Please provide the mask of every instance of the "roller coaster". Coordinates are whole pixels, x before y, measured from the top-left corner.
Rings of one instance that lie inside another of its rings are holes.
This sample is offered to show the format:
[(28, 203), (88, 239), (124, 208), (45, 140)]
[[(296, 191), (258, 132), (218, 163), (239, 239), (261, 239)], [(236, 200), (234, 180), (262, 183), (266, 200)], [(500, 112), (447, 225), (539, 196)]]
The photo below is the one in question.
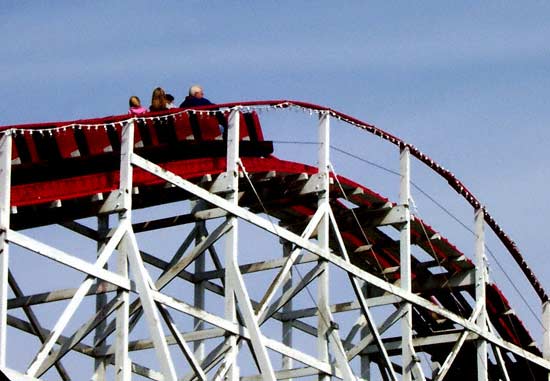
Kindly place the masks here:
[[(10, 380), (210, 380), (340, 379), (347, 380), (548, 380), (550, 370), (550, 311), (547, 294), (513, 242), (478, 199), (455, 176), (412, 145), (379, 128), (332, 109), (299, 101), (278, 100), (233, 103), (152, 113), (63, 122), (0, 127), (0, 370)], [(333, 167), (331, 137), (335, 133), (334, 120), (362, 132), (395, 151), (397, 200), (393, 201), (375, 192), (376, 176), (366, 186), (338, 174)], [(411, 161), (422, 164), (471, 209), (472, 250), (463, 252), (412, 211), (411, 202)], [(538, 298), (544, 334), (537, 343), (524, 324), (524, 310), (513, 310), (501, 287), (488, 279), (485, 236), (488, 228), (505, 249), (502, 253), (515, 261), (518, 270), (512, 276), (527, 281)], [(312, 115), (311, 126), (291, 126), (315, 131), (316, 141), (312, 142), (316, 165), (281, 158), (277, 146), (259, 122), (263, 112), (288, 113), (292, 110)]]

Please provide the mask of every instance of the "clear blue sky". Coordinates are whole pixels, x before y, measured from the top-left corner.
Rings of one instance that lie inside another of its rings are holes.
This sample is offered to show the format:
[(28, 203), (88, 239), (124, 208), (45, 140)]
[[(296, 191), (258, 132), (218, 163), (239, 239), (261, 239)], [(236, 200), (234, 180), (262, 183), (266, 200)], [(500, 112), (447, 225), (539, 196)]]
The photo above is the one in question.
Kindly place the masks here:
[(178, 1), (2, 1), (0, 8), (0, 32), (3, 37), (0, 67), (0, 125), (91, 117), (126, 113), (128, 95), (137, 94), (147, 106), (152, 88), (162, 86), (181, 100), (192, 82), (203, 84), (208, 98), (215, 102), (266, 99), (296, 99), (326, 105), (371, 122), (413, 143), (460, 177), (474, 191), (518, 244), (548, 290), (550, 286), (548, 262), (548, 203), (550, 126), (550, 3), (541, 1), (429, 1), (417, 2), (349, 1), (272, 1), (268, 2)]

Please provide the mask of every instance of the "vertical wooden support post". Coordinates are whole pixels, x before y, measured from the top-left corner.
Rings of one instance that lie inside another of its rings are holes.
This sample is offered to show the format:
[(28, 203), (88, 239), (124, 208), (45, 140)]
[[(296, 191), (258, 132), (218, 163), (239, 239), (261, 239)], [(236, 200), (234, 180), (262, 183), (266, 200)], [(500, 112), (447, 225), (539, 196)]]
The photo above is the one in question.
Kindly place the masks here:
[(11, 188), (11, 172), (12, 138), (11, 131), (5, 131), (0, 138), (0, 367), (6, 367), (7, 342), (7, 306), (9, 287), (8, 283), (9, 255), (9, 245), (6, 240), (7, 232), (10, 226), (10, 210)]
[[(325, 212), (318, 226), (318, 241), (321, 249), (328, 252), (329, 248), (329, 228), (330, 224), (328, 211), (329, 203), (329, 188), (330, 138), (330, 115), (324, 111), (319, 117), (318, 131), (319, 137), (318, 166), (318, 174), (320, 178), (320, 190), (318, 202), (318, 208), (324, 208)], [(330, 309), (329, 311), (329, 271), (328, 262), (324, 260), (320, 260), (322, 272), (318, 279), (317, 296), (318, 312), (318, 355), (320, 360), (324, 362), (329, 363), (328, 337)], [(327, 381), (331, 378), (327, 375), (319, 375), (319, 381)]]
[[(400, 233), (400, 285), (402, 289), (408, 292), (412, 292), (411, 279), (411, 249), (410, 226), (410, 211), (409, 207), (410, 191), (410, 152), (408, 147), (403, 147), (400, 153), (400, 172), (401, 176), (400, 185), (400, 204), (404, 207), (405, 219), (405, 223), (401, 226)], [(402, 378), (403, 381), (412, 381), (413, 354), (412, 333), (412, 305), (409, 303), (404, 303), (404, 314), (401, 320), (402, 350), (402, 361), (403, 365)]]
[[(282, 328), (282, 339), (283, 343), (289, 347), (293, 348), (292, 325), (291, 321), (283, 321)], [(293, 281), (292, 278), (292, 269), (290, 269), (288, 275), (283, 284), (282, 289), (283, 294), (292, 288)], [(282, 362), (282, 370), (288, 370), (292, 369), (293, 363), (293, 358), (283, 355)], [(292, 250), (292, 245), (287, 241), (283, 241), (283, 256), (288, 257)], [(287, 312), (292, 311), (292, 298), (283, 307), (283, 313)]]
[[(116, 381), (130, 381), (131, 377), (130, 361), (128, 351), (129, 329), (129, 293), (124, 290), (117, 290), (117, 298), (123, 303), (117, 308), (116, 314), (115, 370)], [(118, 274), (126, 278), (128, 277), (128, 264), (126, 244), (122, 243), (121, 245), (122, 249), (119, 253), (117, 260), (117, 270)]]
[[(204, 281), (200, 281), (194, 284), (194, 306), (204, 311), (205, 305), (205, 290)], [(196, 358), (199, 362), (203, 361), (205, 348), (203, 340), (198, 340), (193, 343), (193, 348)], [(205, 253), (196, 258), (194, 262), (195, 270), (195, 274), (202, 273), (205, 271)], [(198, 227), (206, 225), (204, 221), (196, 223), (196, 244), (200, 244), (202, 233), (205, 229), (201, 229)], [(194, 318), (194, 330), (197, 331), (204, 329), (204, 323), (202, 319)]]
[(134, 131), (134, 121), (132, 120), (123, 126), (121, 138), (121, 152), (120, 175), (120, 183), (119, 187), (121, 207), (125, 210), (118, 216), (121, 218), (131, 219), (132, 194), (133, 174), (133, 168), (131, 162), (131, 157), (133, 153)]
[[(234, 265), (237, 266), (238, 238), (238, 219), (230, 215), (231, 225), (231, 230), (226, 234), (225, 249), (225, 315), (226, 319), (232, 322), (237, 323), (236, 305), (234, 287), (236, 286), (229, 268)], [(238, 170), (239, 148), (239, 120), (240, 116), (238, 110), (232, 110), (229, 116), (227, 139), (227, 155), (226, 172), (228, 176), (228, 186), (230, 189), (227, 199), (235, 205), (238, 205)], [(235, 381), (239, 380), (239, 371), (237, 363), (237, 354), (238, 348), (236, 336), (233, 335), (228, 338), (230, 349), (228, 354), (232, 360), (227, 376), (227, 381)]]
[[(122, 276), (127, 276), (130, 268), (143, 309), (150, 335), (156, 351), (156, 355), (165, 381), (177, 381), (176, 372), (161, 323), (160, 314), (152, 294), (154, 285), (143, 263), (136, 238), (131, 226), (133, 175), (132, 161), (134, 142), (134, 120), (132, 120), (123, 127), (122, 135), (120, 177), (120, 200), (122, 211), (119, 215), (119, 223), (126, 222), (129, 227), (119, 247), (119, 271)], [(120, 291), (119, 296), (123, 302), (117, 312), (117, 329), (117, 339), (120, 343), (115, 352), (115, 361), (117, 381), (129, 381), (131, 377), (131, 364), (128, 354), (128, 335), (129, 331), (128, 312), (129, 303), (127, 293)], [(120, 359), (120, 365), (116, 363), (117, 354)]]
[[(476, 278), (475, 289), (476, 305), (481, 308), (476, 323), (483, 332), (488, 331), (487, 322), (486, 299), (486, 289), (487, 277), (485, 253), (484, 226), (484, 211), (482, 207), (475, 210), (475, 272)], [(488, 350), (487, 341), (481, 338), (476, 342), (477, 352), (477, 381), (488, 381)]]
[[(98, 217), (98, 236), (97, 247), (98, 253), (105, 243), (105, 239), (109, 229), (109, 214), (104, 214), (99, 216)], [(105, 381), (107, 361), (105, 357), (97, 357), (94, 361), (94, 370), (93, 381)], [(107, 297), (105, 293), (96, 294), (96, 311), (100, 311), (107, 303)], [(96, 328), (94, 341), (98, 346), (97, 340), (102, 337), (107, 325), (106, 321), (102, 321)], [(97, 279), (96, 284), (99, 290), (102, 284), (105, 284), (99, 279)], [(106, 264), (104, 268), (108, 268)], [(102, 344), (103, 347), (106, 344)]]
[[(131, 377), (131, 366), (128, 351), (129, 327), (129, 293), (124, 290), (118, 290), (117, 297), (123, 302), (118, 308), (116, 314), (115, 361), (115, 377), (116, 381), (130, 381)], [(133, 175), (133, 168), (131, 162), (131, 156), (133, 152), (134, 132), (134, 122), (132, 120), (123, 127), (121, 143), (120, 182), (119, 188), (120, 196), (120, 201), (123, 211), (119, 213), (119, 223), (124, 220), (131, 220)], [(117, 271), (120, 275), (126, 278), (128, 277), (128, 255), (129, 247), (125, 239), (123, 239), (118, 250)]]

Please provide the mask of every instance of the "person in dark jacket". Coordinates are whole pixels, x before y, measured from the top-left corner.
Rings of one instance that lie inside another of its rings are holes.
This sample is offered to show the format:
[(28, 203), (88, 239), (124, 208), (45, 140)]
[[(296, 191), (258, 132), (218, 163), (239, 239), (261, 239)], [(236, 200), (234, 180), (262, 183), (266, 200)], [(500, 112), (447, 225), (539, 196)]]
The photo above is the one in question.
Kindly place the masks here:
[(182, 108), (194, 107), (199, 106), (211, 105), (214, 104), (204, 97), (203, 88), (199, 85), (192, 85), (189, 90), (189, 95), (185, 99), (180, 105), (179, 107)]

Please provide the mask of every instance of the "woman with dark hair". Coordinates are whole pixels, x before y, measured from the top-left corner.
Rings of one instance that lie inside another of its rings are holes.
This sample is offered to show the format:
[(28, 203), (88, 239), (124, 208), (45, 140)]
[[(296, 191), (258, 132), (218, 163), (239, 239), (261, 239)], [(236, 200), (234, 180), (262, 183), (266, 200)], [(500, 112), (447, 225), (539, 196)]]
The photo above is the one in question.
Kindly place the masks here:
[(150, 108), (149, 106), (149, 111), (153, 112), (167, 110), (167, 101), (165, 97), (165, 92), (162, 88), (158, 87), (156, 88), (155, 88), (152, 94), (152, 98)]

